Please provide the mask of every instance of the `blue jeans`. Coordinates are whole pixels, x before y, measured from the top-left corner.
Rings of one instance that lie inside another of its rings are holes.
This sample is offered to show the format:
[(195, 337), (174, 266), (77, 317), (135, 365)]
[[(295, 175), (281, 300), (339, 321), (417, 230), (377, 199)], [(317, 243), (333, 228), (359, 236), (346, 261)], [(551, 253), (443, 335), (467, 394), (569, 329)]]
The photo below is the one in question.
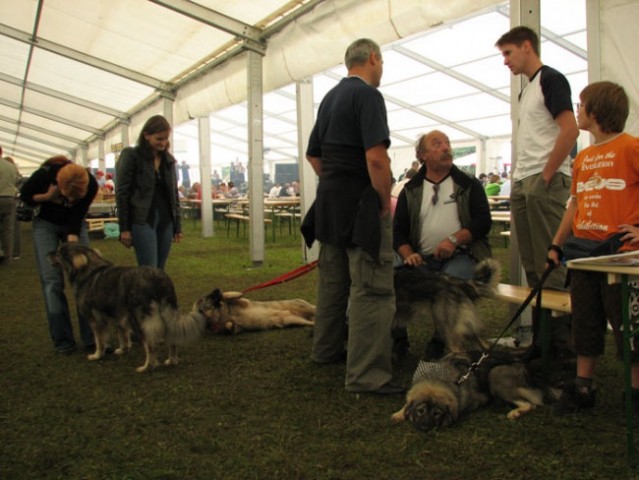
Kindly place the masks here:
[(133, 224), (131, 229), (132, 241), (137, 260), (138, 266), (152, 266), (163, 270), (167, 261), (171, 248), (173, 240), (173, 223), (159, 224), (157, 212), (152, 224)]
[(440, 272), (450, 276), (466, 280), (472, 279), (474, 275), (475, 269), (477, 263), (475, 259), (466, 252), (459, 250), (457, 250), (452, 258), (442, 261), (436, 259), (432, 256), (423, 257), (425, 264), (417, 268), (420, 268), (429, 271)]
[[(33, 221), (33, 239), (34, 249), (38, 271), (43, 292), (50, 334), (56, 350), (64, 350), (75, 347), (75, 343), (68, 304), (64, 291), (64, 276), (61, 269), (52, 265), (47, 258), (47, 254), (56, 250), (60, 244), (66, 242), (66, 228), (36, 217)], [(78, 314), (78, 321), (82, 343), (86, 346), (94, 344), (94, 337), (86, 318)], [(83, 226), (80, 236), (80, 243), (89, 246), (89, 239), (87, 229)]]

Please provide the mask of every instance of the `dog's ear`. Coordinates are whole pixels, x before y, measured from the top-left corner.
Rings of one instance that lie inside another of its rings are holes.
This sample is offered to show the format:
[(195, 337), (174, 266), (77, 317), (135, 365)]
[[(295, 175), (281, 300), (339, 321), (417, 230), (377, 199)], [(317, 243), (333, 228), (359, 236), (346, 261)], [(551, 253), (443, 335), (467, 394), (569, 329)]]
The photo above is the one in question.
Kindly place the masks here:
[(229, 292), (224, 292), (222, 296), (222, 299), (226, 301), (239, 299), (243, 296), (243, 292), (231, 291), (227, 291)]
[(89, 261), (88, 256), (84, 253), (77, 253), (73, 255), (72, 260), (72, 264), (74, 268), (74, 269), (79, 270), (88, 265)]
[(213, 301), (214, 306), (219, 307), (223, 299), (223, 296), (221, 291), (219, 288), (215, 288), (211, 294), (209, 294), (209, 298)]

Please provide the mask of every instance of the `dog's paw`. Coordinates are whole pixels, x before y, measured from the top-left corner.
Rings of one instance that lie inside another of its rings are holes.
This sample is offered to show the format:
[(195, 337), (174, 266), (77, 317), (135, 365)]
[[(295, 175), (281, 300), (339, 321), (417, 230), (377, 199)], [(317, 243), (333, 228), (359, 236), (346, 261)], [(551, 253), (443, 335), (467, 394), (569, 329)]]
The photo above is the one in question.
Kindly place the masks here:
[(179, 358), (177, 357), (170, 357), (165, 360), (164, 365), (167, 366), (178, 365), (179, 363)]
[(93, 361), (100, 360), (102, 357), (102, 355), (101, 355), (96, 352), (96, 353), (91, 354), (87, 356), (87, 359), (91, 361)]
[(120, 347), (116, 349), (115, 348), (114, 354), (117, 355), (122, 355), (124, 354), (129, 350), (121, 347)]
[(520, 418), (525, 414), (535, 409), (535, 405), (531, 404), (523, 404), (517, 408), (512, 410), (507, 413), (507, 418), (512, 421), (516, 420)]
[(404, 406), (402, 409), (396, 412), (391, 416), (391, 420), (393, 423), (397, 423), (401, 422), (405, 420), (405, 411)]

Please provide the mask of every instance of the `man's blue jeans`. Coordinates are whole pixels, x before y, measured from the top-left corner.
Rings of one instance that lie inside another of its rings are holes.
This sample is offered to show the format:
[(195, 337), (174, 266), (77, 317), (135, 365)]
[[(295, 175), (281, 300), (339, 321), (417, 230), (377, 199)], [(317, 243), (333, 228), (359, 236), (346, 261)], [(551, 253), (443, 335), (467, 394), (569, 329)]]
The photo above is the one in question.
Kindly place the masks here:
[(471, 280), (474, 276), (475, 268), (477, 263), (475, 259), (466, 252), (458, 250), (452, 258), (442, 261), (436, 259), (432, 256), (424, 257), (424, 264), (418, 268), (428, 271), (440, 272), (448, 275), (452, 277), (459, 278), (465, 280)]
[[(74, 338), (68, 303), (64, 290), (64, 275), (60, 268), (52, 265), (47, 258), (47, 254), (56, 250), (60, 244), (66, 241), (66, 228), (36, 217), (33, 221), (33, 237), (34, 249), (38, 271), (43, 292), (50, 334), (56, 350), (68, 350), (76, 345)], [(81, 340), (85, 346), (94, 344), (94, 337), (86, 319), (78, 314), (78, 318)], [(80, 243), (88, 247), (89, 243), (88, 231), (84, 225), (80, 235)]]

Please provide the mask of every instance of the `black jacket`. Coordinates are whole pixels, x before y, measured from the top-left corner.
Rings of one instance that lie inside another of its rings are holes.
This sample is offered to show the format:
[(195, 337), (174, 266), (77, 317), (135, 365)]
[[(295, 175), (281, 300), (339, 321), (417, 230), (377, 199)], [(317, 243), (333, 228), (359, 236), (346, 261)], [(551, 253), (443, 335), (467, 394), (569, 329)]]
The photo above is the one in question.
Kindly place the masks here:
[[(146, 224), (154, 196), (155, 182), (155, 174), (153, 157), (145, 152), (139, 147), (126, 147), (121, 153), (116, 166), (116, 201), (120, 231), (130, 231), (132, 224)], [(173, 225), (174, 233), (181, 233), (181, 221), (179, 197), (177, 187), (176, 160), (170, 153), (165, 152), (160, 166), (162, 170), (162, 178), (165, 183), (166, 190), (169, 194), (169, 201)]]
[[(491, 252), (488, 237), (492, 224), (490, 209), (485, 192), (479, 180), (466, 174), (454, 165), (450, 172), (454, 185), (455, 200), (461, 226), (471, 232), (473, 240), (468, 246), (476, 260), (482, 260), (491, 256)], [(419, 216), (423, 193), (423, 189), (426, 173), (426, 166), (422, 165), (417, 175), (407, 182), (399, 195), (395, 212), (393, 227), (393, 247), (396, 251), (401, 245), (410, 244), (415, 252), (419, 251), (418, 245), (420, 233), (420, 223)]]

